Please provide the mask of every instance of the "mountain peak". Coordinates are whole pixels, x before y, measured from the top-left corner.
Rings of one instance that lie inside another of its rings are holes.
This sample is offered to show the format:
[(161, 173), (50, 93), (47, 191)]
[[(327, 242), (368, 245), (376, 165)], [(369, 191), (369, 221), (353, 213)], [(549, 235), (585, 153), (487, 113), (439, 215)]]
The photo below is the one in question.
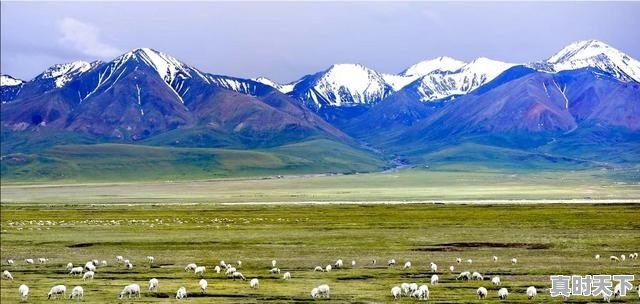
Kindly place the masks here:
[(85, 72), (89, 70), (93, 67), (102, 62), (96, 61), (91, 63), (84, 61), (75, 61), (73, 62), (53, 65), (43, 72), (38, 78), (43, 79), (53, 79), (55, 86), (59, 88), (64, 86), (67, 82), (71, 81), (74, 77)]
[(168, 83), (172, 83), (179, 73), (190, 77), (191, 75), (188, 70), (192, 70), (186, 64), (171, 56), (151, 48), (137, 48), (122, 55), (114, 60), (117, 65), (121, 65), (132, 60), (146, 65), (155, 70), (164, 81)]
[(24, 82), (23, 80), (17, 79), (9, 75), (1, 74), (0, 75), (0, 86), (15, 86), (23, 84)]
[(600, 55), (608, 55), (614, 53), (618, 53), (620, 52), (602, 41), (592, 39), (593, 40), (588, 40), (578, 41), (570, 44), (548, 59), (547, 61), (551, 63), (556, 63), (565, 61), (586, 59)]
[(425, 60), (411, 66), (402, 72), (401, 71), (400, 75), (405, 76), (414, 76), (418, 77), (426, 75), (432, 72), (437, 70), (453, 72), (459, 69), (466, 64), (465, 62), (454, 59), (450, 57), (445, 56), (441, 56), (436, 58), (428, 60)]

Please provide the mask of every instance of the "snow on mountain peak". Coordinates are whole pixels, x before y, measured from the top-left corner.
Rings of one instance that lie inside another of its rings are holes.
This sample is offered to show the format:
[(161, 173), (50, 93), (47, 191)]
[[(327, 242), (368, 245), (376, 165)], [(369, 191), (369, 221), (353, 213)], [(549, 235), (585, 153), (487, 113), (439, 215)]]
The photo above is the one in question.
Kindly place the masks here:
[(614, 75), (618, 78), (624, 80), (634, 80), (640, 83), (640, 62), (603, 42), (596, 40), (586, 40), (572, 43), (567, 46), (557, 53), (545, 61), (550, 65), (555, 72), (590, 67), (601, 69)]
[(282, 93), (286, 94), (292, 91), (297, 83), (298, 82), (294, 82), (286, 84), (280, 84), (266, 77), (259, 77), (255, 78), (252, 78), (251, 80), (270, 86), (276, 89)]
[(8, 75), (1, 74), (0, 77), (0, 86), (15, 86), (23, 84), (24, 81), (14, 78)]
[(91, 69), (94, 64), (84, 61), (75, 61), (69, 63), (61, 64), (57, 64), (47, 69), (40, 77), (43, 79), (53, 79), (55, 86), (59, 88), (64, 86), (68, 82), (72, 80), (74, 76), (81, 74)]
[(399, 74), (405, 76), (423, 76), (437, 70), (453, 72), (459, 69), (466, 64), (465, 62), (454, 59), (450, 57), (445, 56), (441, 56), (430, 60), (425, 60), (411, 66), (404, 71)]
[(144, 63), (153, 68), (164, 81), (171, 84), (178, 74), (184, 73), (187, 76), (192, 76), (187, 69), (188, 67), (177, 59), (166, 54), (149, 48), (139, 48), (120, 56), (121, 62), (131, 58), (136, 59)]

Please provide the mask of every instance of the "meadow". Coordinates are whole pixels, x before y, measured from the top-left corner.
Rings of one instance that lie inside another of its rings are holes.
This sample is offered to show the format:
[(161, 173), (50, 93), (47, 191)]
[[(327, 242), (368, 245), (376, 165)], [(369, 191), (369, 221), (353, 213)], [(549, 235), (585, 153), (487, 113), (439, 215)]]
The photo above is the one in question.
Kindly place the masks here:
[[(636, 287), (640, 281), (640, 260), (630, 260), (620, 263), (610, 262), (608, 256), (640, 252), (640, 213), (637, 184), (599, 171), (514, 174), (501, 172), (470, 172), (409, 170), (384, 174), (212, 180), (187, 182), (22, 184), (2, 184), (1, 233), (2, 268), (12, 272), (14, 281), (2, 280), (0, 299), (2, 303), (18, 303), (17, 287), (24, 282), (31, 287), (29, 303), (45, 302), (48, 289), (57, 284), (66, 284), (68, 295), (73, 286), (83, 286), (87, 303), (142, 303), (175, 302), (175, 292), (181, 285), (188, 289), (187, 303), (294, 303), (311, 302), (310, 289), (324, 283), (331, 285), (331, 303), (393, 303), (389, 289), (404, 282), (428, 283), (433, 274), (429, 268), (430, 261), (437, 264), (440, 283), (430, 287), (430, 303), (601, 303), (595, 298), (574, 296), (567, 301), (549, 296), (550, 274), (634, 274)], [(99, 266), (94, 279), (86, 281), (68, 275), (65, 264), (83, 265), (90, 259), (107, 260), (108, 266)], [(235, 264), (241, 259), (241, 271), (248, 281), (234, 281), (212, 271), (220, 260)], [(199, 293), (198, 276), (183, 269), (188, 262), (206, 266), (209, 286), (205, 294)], [(141, 299), (118, 301), (117, 296), (124, 286), (131, 283), (139, 283), (143, 291)], [(499, 301), (489, 279), (497, 274), (511, 294), (507, 301)], [(462, 271), (478, 271), (486, 278), (482, 281), (457, 281), (454, 277)], [(346, 266), (327, 273), (313, 272), (314, 266), (332, 264), (342, 258)], [(532, 284), (538, 288), (538, 297), (530, 302), (523, 291)], [(611, 300), (616, 303), (638, 303), (637, 290), (630, 296)], [(480, 285), (490, 290), (487, 300), (478, 300), (474, 292)], [(128, 270), (114, 260), (118, 254), (133, 262), (133, 270)], [(147, 281), (154, 277), (160, 280), (158, 292), (147, 292)], [(283, 273), (269, 275), (272, 258)], [(260, 289), (249, 289), (250, 278), (260, 279)], [(456, 263), (456, 257), (473, 260), (472, 264)], [(387, 268), (386, 261), (393, 258), (398, 262), (397, 266)], [(282, 274), (288, 271), (293, 277), (288, 281), (282, 280)], [(47, 264), (37, 264), (38, 257), (50, 258)], [(36, 258), (36, 264), (25, 265), (25, 258)], [(156, 258), (151, 266), (145, 259), (148, 254)], [(412, 262), (412, 268), (401, 269), (406, 260)], [(6, 265), (7, 258), (15, 260), (15, 266)], [(403, 297), (398, 303), (417, 302)], [(515, 266), (509, 262), (514, 256), (519, 260)]]

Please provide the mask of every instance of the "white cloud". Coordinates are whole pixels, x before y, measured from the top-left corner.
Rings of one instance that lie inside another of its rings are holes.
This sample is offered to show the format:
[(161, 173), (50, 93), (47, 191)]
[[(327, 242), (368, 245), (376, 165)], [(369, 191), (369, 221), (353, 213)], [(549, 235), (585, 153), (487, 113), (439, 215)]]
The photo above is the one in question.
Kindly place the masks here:
[(59, 41), (63, 44), (72, 48), (77, 51), (89, 56), (104, 58), (110, 58), (118, 55), (122, 52), (118, 48), (101, 41), (99, 33), (99, 29), (92, 25), (70, 17), (66, 17), (59, 21), (58, 27), (61, 34)]

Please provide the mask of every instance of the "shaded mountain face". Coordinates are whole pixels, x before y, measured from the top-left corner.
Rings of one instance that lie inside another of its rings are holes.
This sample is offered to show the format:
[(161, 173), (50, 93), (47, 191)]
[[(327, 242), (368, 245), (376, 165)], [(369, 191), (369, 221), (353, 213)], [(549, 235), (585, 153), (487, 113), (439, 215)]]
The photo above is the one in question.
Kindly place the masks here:
[[(312, 112), (289, 97), (268, 86), (253, 81), (207, 74), (188, 66), (165, 54), (149, 49), (138, 49), (123, 55), (108, 63), (99, 62), (89, 63), (79, 62), (52, 67), (31, 81), (24, 84), (16, 97), (2, 106), (2, 129), (14, 132), (40, 131), (41, 129), (77, 132), (124, 142), (141, 140), (171, 131), (196, 128), (201, 132), (211, 131), (220, 136), (243, 139), (238, 141), (252, 146), (252, 138), (263, 144), (270, 145), (265, 139), (277, 132), (278, 144), (314, 136), (318, 136), (349, 141), (349, 137), (325, 122)], [(181, 141), (178, 137), (172, 141)]]

